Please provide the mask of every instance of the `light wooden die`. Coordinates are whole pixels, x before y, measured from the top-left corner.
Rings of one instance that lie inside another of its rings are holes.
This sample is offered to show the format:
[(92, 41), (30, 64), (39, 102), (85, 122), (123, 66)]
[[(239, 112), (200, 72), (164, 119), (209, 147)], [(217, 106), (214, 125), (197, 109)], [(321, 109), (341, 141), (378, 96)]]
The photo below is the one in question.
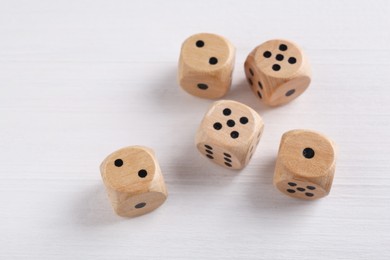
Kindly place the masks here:
[(215, 34), (201, 33), (190, 37), (182, 44), (180, 56), (179, 60), (178, 77), (179, 84), (184, 90), (193, 95), (203, 98), (215, 99), (224, 96), (229, 90), (231, 85), (235, 56), (235, 48), (228, 40), (221, 36)]
[(245, 105), (235, 101), (223, 100), (214, 102), (204, 117), (197, 132), (195, 141), (198, 151), (212, 161), (227, 168), (234, 169), (242, 169), (247, 165), (255, 151), (262, 134), (264, 126), (262, 118), (256, 111)]
[(154, 210), (164, 203), (167, 197), (167, 192), (161, 170), (152, 150), (148, 148), (140, 146), (129, 146), (116, 151), (108, 156), (102, 163), (100, 167), (102, 178), (112, 205), (116, 213), (121, 216), (129, 217), (133, 217), (145, 214)]
[(283, 193), (292, 197), (303, 199), (312, 200), (321, 198), (329, 194), (333, 181), (335, 170), (335, 149), (333, 143), (326, 137), (319, 133), (307, 130), (293, 130), (283, 134), (279, 149), (274, 176), (274, 185)]
[(295, 43), (285, 40), (270, 40), (256, 47), (248, 56), (245, 62), (244, 67), (246, 76), (252, 90), (256, 96), (266, 104), (272, 106), (276, 106), (288, 103), (303, 93), (308, 87), (311, 81), (311, 71), (307, 59), (302, 51)]

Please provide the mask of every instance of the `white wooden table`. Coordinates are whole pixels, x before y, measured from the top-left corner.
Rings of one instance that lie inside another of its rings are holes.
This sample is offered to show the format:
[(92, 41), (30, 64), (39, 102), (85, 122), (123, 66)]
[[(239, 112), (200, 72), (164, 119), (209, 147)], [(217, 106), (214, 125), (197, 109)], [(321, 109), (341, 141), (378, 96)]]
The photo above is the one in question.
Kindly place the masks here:
[[(1, 0), (0, 8), (0, 259), (316, 259), (390, 259), (390, 1), (211, 1), (207, 0), (187, 1), (174, 0), (156, 1), (97, 1)], [(195, 98), (182, 91), (176, 83), (176, 67), (181, 43), (187, 36), (200, 32), (216, 32), (230, 39), (238, 50), (232, 91), (225, 97), (249, 104), (263, 116), (266, 126), (260, 145), (249, 166), (240, 172), (225, 170), (208, 162), (199, 155), (194, 146), (194, 135), (201, 118), (212, 101)], [(274, 162), (282, 133), (294, 128), (309, 128), (325, 133), (338, 144), (338, 163), (332, 192), (327, 198), (313, 202), (294, 200), (278, 192), (272, 185)], [(155, 150), (165, 176), (169, 193), (168, 201), (154, 213), (133, 219), (120, 218), (113, 213), (102, 184), (98, 167), (106, 155), (121, 147), (135, 144), (150, 146)], [(243, 63), (248, 53), (261, 42), (278, 37), (294, 40), (306, 50), (314, 73), (312, 85), (298, 100), (279, 108), (265, 108), (250, 91), (245, 82)]]

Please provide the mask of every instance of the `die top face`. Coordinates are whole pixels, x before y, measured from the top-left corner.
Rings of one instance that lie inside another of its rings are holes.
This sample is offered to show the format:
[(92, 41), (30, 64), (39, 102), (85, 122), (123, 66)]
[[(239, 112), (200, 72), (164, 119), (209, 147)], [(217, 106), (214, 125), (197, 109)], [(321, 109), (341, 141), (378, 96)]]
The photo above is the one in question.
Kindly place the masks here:
[(151, 150), (147, 148), (139, 146), (133, 146), (121, 149), (109, 155), (103, 162), (101, 166), (101, 171), (103, 179), (109, 187), (120, 192), (133, 192), (135, 193), (143, 191), (153, 179), (156, 168), (154, 157)]
[(206, 114), (202, 122), (201, 127), (205, 132), (206, 135), (212, 140), (221, 140), (226, 147), (234, 147), (242, 145), (248, 145), (257, 133), (256, 128), (260, 126), (262, 132), (263, 124), (262, 119), (254, 110), (243, 104), (238, 102), (227, 100), (221, 100), (214, 103), (210, 109)]
[(260, 70), (267, 75), (277, 78), (287, 78), (291, 77), (300, 69), (303, 64), (303, 57), (302, 52), (298, 46), (290, 41), (277, 39), (279, 40), (271, 40), (266, 42), (262, 44), (256, 48), (255, 57), (255, 61)]
[(292, 179), (288, 179), (278, 182), (277, 184), (277, 188), (284, 193), (292, 197), (309, 200), (313, 200), (318, 199), (327, 195), (328, 193), (324, 188), (308, 181), (291, 178)]
[(206, 72), (220, 69), (230, 62), (234, 60), (234, 49), (230, 43), (224, 38), (218, 35), (214, 34), (205, 33), (201, 33), (188, 37), (190, 38), (186, 39), (182, 46), (181, 52), (182, 60), (190, 67), (197, 71), (204, 71)]
[(305, 178), (314, 178), (326, 176), (335, 165), (335, 151), (332, 142), (324, 136), (315, 132), (304, 130), (292, 130), (283, 135), (279, 151), (278, 159), (280, 159), (282, 164), (292, 173), (298, 178), (300, 177)]

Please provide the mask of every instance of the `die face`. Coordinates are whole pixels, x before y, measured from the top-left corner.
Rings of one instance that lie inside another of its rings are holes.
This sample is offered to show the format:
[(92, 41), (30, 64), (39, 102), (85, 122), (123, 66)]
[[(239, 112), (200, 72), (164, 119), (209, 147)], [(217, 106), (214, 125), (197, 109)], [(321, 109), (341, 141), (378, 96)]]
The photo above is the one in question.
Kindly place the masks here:
[(109, 155), (102, 163), (100, 169), (105, 186), (112, 205), (116, 213), (121, 216), (128, 217), (135, 217), (152, 211), (164, 203), (167, 197), (167, 193), (163, 177), (159, 166), (154, 156), (153, 151), (148, 148), (140, 146), (134, 146), (121, 149)]
[(115, 211), (119, 216), (128, 217), (134, 217), (142, 215), (150, 212), (154, 210), (160, 206), (164, 203), (166, 199), (166, 195), (161, 192), (156, 192), (150, 191), (152, 192), (147, 192), (140, 194), (134, 195), (126, 199), (121, 201), (119, 204), (114, 206)]
[(255, 150), (263, 129), (263, 123), (261, 117), (254, 111), (245, 105), (238, 102), (222, 100), (214, 103), (203, 119), (198, 132), (197, 141), (197, 146), (199, 151), (208, 158), (216, 163), (228, 168), (236, 169), (240, 169), (244, 167)]
[(201, 98), (208, 98), (212, 99), (219, 98), (223, 96), (227, 93), (230, 88), (232, 78), (230, 76), (226, 79), (221, 79), (220, 77), (216, 77), (211, 75), (207, 75), (195, 72), (187, 74), (186, 77), (179, 80), (180, 85), (190, 94)]
[(335, 151), (332, 142), (326, 137), (319, 133), (307, 130), (293, 130), (285, 133), (282, 137), (275, 169), (274, 180), (274, 185), (283, 193), (292, 197), (303, 199), (312, 200), (321, 198), (327, 195), (330, 191), (332, 185), (335, 169)]
[(152, 153), (146, 149), (141, 147), (127, 147), (114, 152), (105, 159), (101, 166), (102, 176), (105, 183), (107, 185), (112, 189), (119, 192), (136, 193), (147, 190), (148, 185), (150, 184), (154, 177), (156, 166)]
[(202, 142), (197, 144), (197, 147), (201, 154), (202, 154), (207, 158), (215, 163), (216, 163), (224, 167), (231, 169), (241, 169), (242, 165), (240, 161), (235, 155), (235, 154), (223, 147), (217, 142), (214, 143), (213, 140), (208, 140), (210, 141), (206, 143)]
[(203, 98), (208, 98), (213, 99), (222, 97), (229, 91), (232, 80), (232, 75), (234, 64), (235, 49), (226, 39), (218, 35), (205, 33), (190, 36), (183, 44), (181, 50), (179, 62), (178, 80), (181, 87), (190, 94)]
[(268, 99), (268, 94), (267, 90), (264, 86), (263, 80), (261, 80), (260, 76), (257, 72), (255, 68), (255, 63), (254, 59), (252, 55), (249, 55), (244, 65), (244, 69), (248, 83), (251, 89), (257, 98), (258, 98), (263, 101), (267, 101)]
[(283, 40), (270, 40), (258, 46), (254, 58), (257, 65), (260, 70), (265, 74), (272, 77), (279, 78), (290, 78), (299, 71), (303, 64), (303, 59), (302, 52), (297, 45), (289, 41)]
[(266, 104), (272, 106), (277, 106), (285, 104), (293, 100), (302, 94), (308, 87), (311, 81), (311, 72), (307, 60), (304, 56), (302, 50), (295, 44), (289, 41), (283, 40), (272, 40), (264, 43), (254, 49), (247, 57), (244, 67), (247, 79), (255, 95)]
[(289, 80), (275, 88), (273, 93), (270, 96), (268, 100), (268, 104), (272, 106), (278, 106), (289, 102), (301, 95), (308, 87), (310, 85), (311, 79), (310, 77), (303, 75), (302, 76), (298, 76)]
[(280, 161), (286, 168), (289, 172), (294, 173), (295, 176), (299, 176), (303, 178), (317, 178), (326, 176), (334, 166), (335, 162), (335, 151), (332, 142), (327, 138), (321, 134), (315, 132), (304, 130), (295, 130), (287, 132), (283, 135), (278, 158)]
[(219, 70), (225, 66), (231, 61), (232, 57), (232, 49), (230, 45), (225, 38), (214, 34), (203, 33), (197, 34), (190, 37), (183, 43), (181, 53), (183, 62), (192, 69), (196, 71), (200, 71), (207, 72)]
[(308, 181), (295, 179), (293, 178), (289, 178), (291, 179), (286, 179), (277, 183), (276, 186), (281, 192), (289, 196), (296, 198), (309, 200), (313, 200), (321, 198), (327, 195), (329, 191), (327, 191), (319, 185), (312, 183)]

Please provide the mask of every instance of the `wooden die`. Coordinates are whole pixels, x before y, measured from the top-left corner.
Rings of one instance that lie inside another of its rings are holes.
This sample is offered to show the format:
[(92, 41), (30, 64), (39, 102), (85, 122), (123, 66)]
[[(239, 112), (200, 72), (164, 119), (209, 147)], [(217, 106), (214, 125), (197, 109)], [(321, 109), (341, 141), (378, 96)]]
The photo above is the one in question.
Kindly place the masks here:
[(195, 142), (199, 152), (212, 161), (227, 168), (236, 169), (241, 169), (246, 166), (254, 153), (259, 142), (264, 128), (263, 120), (258, 113), (249, 107), (241, 103), (227, 100), (221, 100), (213, 103), (211, 107), (205, 115), (201, 123), (197, 133)]
[(229, 91), (232, 80), (232, 74), (234, 66), (235, 54), (235, 49), (229, 41), (221, 36), (215, 34), (201, 33), (189, 37), (182, 45), (179, 61), (178, 78), (179, 84), (184, 90), (193, 95), (203, 98), (215, 99), (223, 96)]
[(307, 130), (293, 130), (283, 134), (279, 149), (274, 176), (274, 185), (283, 193), (292, 197), (303, 199), (312, 200), (321, 198), (327, 195), (330, 191), (335, 171), (335, 149), (333, 143), (328, 138), (321, 134)]
[(102, 178), (112, 205), (116, 213), (121, 216), (130, 217), (138, 216), (152, 211), (164, 203), (167, 197), (167, 192), (161, 170), (152, 150), (148, 148), (140, 146), (133, 146), (123, 148), (109, 155), (102, 163), (100, 167)]
[(247, 79), (250, 86), (255, 95), (266, 104), (272, 106), (276, 106), (288, 103), (303, 93), (308, 87), (311, 81), (311, 71), (307, 60), (303, 52), (296, 44), (286, 40), (270, 40), (256, 47), (248, 56), (245, 62), (244, 67)]

